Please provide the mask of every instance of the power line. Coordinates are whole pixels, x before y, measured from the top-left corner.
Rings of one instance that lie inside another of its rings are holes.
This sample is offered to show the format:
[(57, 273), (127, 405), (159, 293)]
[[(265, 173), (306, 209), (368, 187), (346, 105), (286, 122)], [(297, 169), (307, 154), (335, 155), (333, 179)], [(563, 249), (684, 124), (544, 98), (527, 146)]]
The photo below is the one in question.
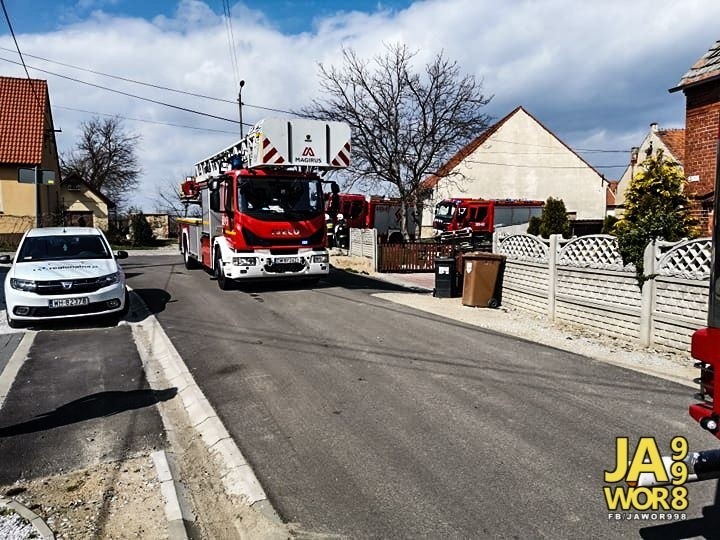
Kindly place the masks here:
[[(32, 69), (55, 76), (111, 92), (160, 105), (190, 113), (237, 124), (238, 121), (223, 117), (168, 103), (137, 95), (85, 81), (32, 66), (27, 66)], [(0, 57), (1, 60), (18, 65), (22, 65), (18, 62)]]
[(55, 108), (79, 112), (96, 115), (112, 117), (133, 121), (162, 125), (181, 128), (221, 133), (228, 133), (235, 134), (235, 131), (231, 131), (183, 125), (165, 122), (123, 116), (116, 114), (105, 113), (80, 109), (57, 105), (54, 105)]
[[(531, 143), (505, 140), (493, 138), (492, 141), (500, 142), (509, 144), (513, 144), (527, 146), (532, 146), (544, 148), (557, 148), (557, 146), (551, 145), (546, 145)], [(572, 150), (580, 152), (619, 153), (629, 153), (629, 150), (614, 150), (598, 149), (578, 148), (572, 149)]]
[[(126, 82), (181, 94), (228, 104), (236, 105), (237, 101), (230, 100), (187, 91), (161, 85), (103, 72), (35, 55), (25, 53), (24, 56), (29, 57), (53, 64), (62, 66)], [(291, 111), (251, 104), (243, 102), (243, 106), (287, 114), (295, 114)], [(9, 52), (16, 52), (15, 50), (2, 47), (0, 49)], [(29, 67), (40, 70), (40, 68)]]
[(4, 15), (18, 54), (30, 85), (31, 90), (38, 106), (44, 115), (44, 108), (41, 103), (34, 86), (33, 81), (30, 76), (17, 40), (9, 15), (6, 8), (4, 0), (0, 0), (0, 4), (2, 8)]
[[(498, 163), (483, 161), (479, 161), (466, 159), (465, 161), (469, 163), (485, 165), (491, 165), (524, 168), (536, 168), (559, 169), (587, 169), (589, 166), (566, 166), (544, 165), (518, 164)], [(595, 168), (627, 168), (627, 165), (598, 165), (591, 167)]]
[[(58, 65), (114, 79), (154, 88), (191, 96), (235, 105), (235, 101), (205, 95), (186, 91), (151, 83), (111, 74), (67, 63), (54, 60), (31, 54), (25, 53), (25, 56), (44, 61), (49, 63)], [(15, 52), (14, 50), (2, 47), (0, 49), (9, 52)]]

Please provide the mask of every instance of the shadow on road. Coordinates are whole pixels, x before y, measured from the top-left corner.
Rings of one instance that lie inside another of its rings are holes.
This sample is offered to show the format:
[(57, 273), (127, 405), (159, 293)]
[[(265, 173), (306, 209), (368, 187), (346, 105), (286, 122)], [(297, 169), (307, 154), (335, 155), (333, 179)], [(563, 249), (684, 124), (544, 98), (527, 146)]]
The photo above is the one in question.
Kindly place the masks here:
[[(132, 291), (140, 297), (149, 311), (153, 314), (159, 313), (165, 310), (167, 304), (173, 301), (171, 296), (165, 289), (149, 288), (139, 288)], [(132, 322), (136, 322), (132, 315), (127, 318)], [(133, 305), (131, 302), (131, 313), (133, 310)]]
[(146, 389), (126, 391), (105, 391), (89, 395), (61, 406), (52, 411), (43, 413), (28, 421), (0, 428), (0, 438), (10, 437), (18, 435), (39, 432), (92, 419), (111, 416), (131, 410), (147, 407), (174, 398), (177, 394), (177, 387), (160, 390)]
[(414, 289), (376, 279), (359, 274), (333, 268), (327, 280), (333, 285), (356, 290), (360, 289), (365, 290), (392, 292), (410, 292)]
[(682, 521), (677, 521), (651, 527), (644, 528), (639, 531), (641, 538), (648, 540), (676, 540), (692, 538), (698, 538), (715, 539), (720, 538), (720, 481), (716, 486), (715, 499), (713, 505), (704, 507), (702, 511), (703, 516), (698, 518)]

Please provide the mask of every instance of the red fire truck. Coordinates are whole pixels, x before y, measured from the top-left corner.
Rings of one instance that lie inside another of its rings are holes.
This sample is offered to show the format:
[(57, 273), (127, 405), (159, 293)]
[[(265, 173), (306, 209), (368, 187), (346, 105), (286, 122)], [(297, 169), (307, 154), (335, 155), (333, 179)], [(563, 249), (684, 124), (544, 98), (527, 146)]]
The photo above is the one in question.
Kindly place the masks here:
[(439, 234), (446, 232), (465, 231), (471, 233), (475, 239), (490, 241), (497, 227), (516, 225), (528, 223), (533, 216), (541, 217), (544, 201), (529, 200), (499, 199), (488, 200), (477, 198), (454, 198), (443, 200), (437, 204), (432, 228)]
[(316, 280), (329, 273), (329, 259), (326, 243), (322, 171), (346, 168), (350, 162), (350, 129), (346, 123), (299, 119), (266, 119), (255, 125), (245, 137), (233, 145), (195, 164), (196, 175), (180, 184), (184, 203), (200, 205), (200, 217), (180, 219), (179, 245), (186, 267), (201, 266), (213, 272), (221, 289), (231, 288), (236, 280), (267, 278), (306, 278)]
[[(338, 213), (342, 214), (348, 226), (354, 228), (376, 229), (380, 241), (384, 243), (399, 243), (403, 241), (403, 236), (401, 232), (401, 201), (397, 198), (387, 198), (379, 196), (367, 196), (360, 194), (338, 193), (330, 195), (327, 202), (328, 213), (332, 215), (329, 209), (332, 205)], [(414, 216), (411, 208), (407, 208), (407, 222), (408, 232), (411, 238), (415, 238), (419, 230), (420, 222), (420, 215)], [(423, 210), (419, 208), (418, 215)]]

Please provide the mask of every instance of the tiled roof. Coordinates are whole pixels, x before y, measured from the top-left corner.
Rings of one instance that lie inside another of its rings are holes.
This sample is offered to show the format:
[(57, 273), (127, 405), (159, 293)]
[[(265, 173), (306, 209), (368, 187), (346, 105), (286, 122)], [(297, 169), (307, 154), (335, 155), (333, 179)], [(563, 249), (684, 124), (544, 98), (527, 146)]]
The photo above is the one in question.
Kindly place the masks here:
[(684, 163), (685, 153), (685, 129), (668, 129), (666, 130), (658, 130), (657, 135), (670, 151), (675, 159), (682, 165)]
[(480, 146), (508, 120), (512, 116), (522, 107), (518, 107), (498, 122), (489, 128), (461, 149), (454, 155), (438, 170), (438, 174), (434, 174), (427, 177), (422, 183), (423, 189), (434, 189), (440, 180), (446, 176), (466, 158), (470, 155)]
[(714, 45), (691, 67), (689, 71), (685, 73), (675, 88), (670, 91), (675, 91), (702, 81), (720, 76), (720, 41), (716, 41)]
[(43, 137), (45, 126), (45, 109), (48, 98), (47, 89), (47, 82), (43, 80), (32, 80), (0, 76), (0, 163), (13, 164), (39, 164), (42, 160)]

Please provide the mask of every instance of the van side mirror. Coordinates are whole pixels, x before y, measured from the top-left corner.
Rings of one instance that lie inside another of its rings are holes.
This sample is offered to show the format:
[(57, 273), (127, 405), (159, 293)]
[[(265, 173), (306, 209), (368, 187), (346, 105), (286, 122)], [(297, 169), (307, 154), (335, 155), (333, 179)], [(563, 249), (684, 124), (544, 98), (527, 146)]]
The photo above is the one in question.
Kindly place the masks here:
[(13, 258), (9, 255), (0, 255), (0, 264), (10, 264), (13, 262)]
[(123, 250), (119, 250), (115, 255), (116, 258), (119, 259), (125, 259), (129, 257), (128, 252)]

